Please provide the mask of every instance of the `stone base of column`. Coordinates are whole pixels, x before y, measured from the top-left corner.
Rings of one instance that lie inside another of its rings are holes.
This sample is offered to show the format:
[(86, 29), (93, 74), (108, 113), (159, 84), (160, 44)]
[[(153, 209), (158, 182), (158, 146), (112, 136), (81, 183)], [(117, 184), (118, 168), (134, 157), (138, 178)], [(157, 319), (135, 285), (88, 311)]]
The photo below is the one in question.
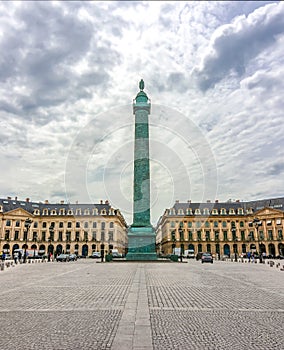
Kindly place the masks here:
[(156, 237), (154, 229), (151, 227), (130, 227), (128, 234), (128, 252), (126, 256), (126, 260), (137, 261), (152, 261), (157, 260), (157, 257), (155, 249)]

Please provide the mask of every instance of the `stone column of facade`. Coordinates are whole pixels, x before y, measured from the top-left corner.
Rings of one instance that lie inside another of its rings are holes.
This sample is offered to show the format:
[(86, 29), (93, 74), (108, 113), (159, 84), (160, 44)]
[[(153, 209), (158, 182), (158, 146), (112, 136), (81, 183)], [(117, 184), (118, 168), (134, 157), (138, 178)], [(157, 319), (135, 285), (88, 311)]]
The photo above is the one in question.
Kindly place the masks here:
[(155, 247), (155, 232), (150, 221), (150, 178), (149, 155), (149, 129), (148, 118), (151, 106), (150, 101), (144, 91), (144, 83), (141, 79), (139, 86), (140, 90), (135, 99), (133, 105), (133, 112), (135, 116), (135, 137), (134, 160), (133, 217), (133, 223), (128, 232), (128, 253), (126, 257), (127, 260), (156, 260), (157, 258)]

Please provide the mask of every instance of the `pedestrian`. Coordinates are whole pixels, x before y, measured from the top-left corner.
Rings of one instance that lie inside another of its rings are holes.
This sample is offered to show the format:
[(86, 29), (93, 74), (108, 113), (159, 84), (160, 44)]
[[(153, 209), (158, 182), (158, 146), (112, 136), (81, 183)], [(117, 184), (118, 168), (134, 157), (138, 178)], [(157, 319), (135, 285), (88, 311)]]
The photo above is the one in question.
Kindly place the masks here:
[(18, 252), (14, 252), (14, 261), (16, 265), (18, 262)]
[(249, 251), (247, 254), (248, 262), (250, 262), (251, 254)]
[(104, 251), (102, 248), (101, 253), (101, 262), (104, 262)]
[(255, 259), (254, 254), (253, 252), (251, 257), (252, 259), (252, 264), (254, 261), (254, 257)]

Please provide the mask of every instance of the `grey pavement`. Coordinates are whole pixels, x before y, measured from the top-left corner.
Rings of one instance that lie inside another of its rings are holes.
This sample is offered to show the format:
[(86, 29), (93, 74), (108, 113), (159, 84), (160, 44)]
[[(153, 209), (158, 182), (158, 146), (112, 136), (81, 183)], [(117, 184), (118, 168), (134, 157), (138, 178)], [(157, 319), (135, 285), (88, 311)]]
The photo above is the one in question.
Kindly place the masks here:
[(71, 350), (76, 349), (147, 350), (182, 349), (255, 349), (261, 350), (284, 349), (284, 271), (265, 264), (236, 263), (216, 261), (212, 264), (202, 264), (192, 259), (185, 263), (145, 263), (127, 262), (97, 263), (89, 258), (75, 262), (61, 263), (52, 262), (48, 263), (23, 264), (0, 271), (0, 303), (1, 336), (0, 349), (7, 350), (14, 349)]

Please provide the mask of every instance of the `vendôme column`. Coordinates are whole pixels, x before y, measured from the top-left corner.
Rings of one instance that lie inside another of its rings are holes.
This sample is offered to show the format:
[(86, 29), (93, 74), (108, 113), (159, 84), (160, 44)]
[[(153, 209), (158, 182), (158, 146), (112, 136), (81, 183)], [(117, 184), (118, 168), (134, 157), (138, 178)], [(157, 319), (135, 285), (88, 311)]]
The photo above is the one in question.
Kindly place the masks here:
[(130, 227), (128, 233), (128, 253), (125, 258), (128, 260), (156, 260), (157, 258), (155, 250), (155, 232), (151, 224), (150, 217), (150, 177), (149, 154), (149, 126), (148, 121), (151, 108), (151, 103), (144, 91), (144, 82), (142, 79), (139, 84), (140, 90), (133, 102), (133, 112), (135, 116), (135, 136), (134, 159), (133, 209), (133, 223)]

